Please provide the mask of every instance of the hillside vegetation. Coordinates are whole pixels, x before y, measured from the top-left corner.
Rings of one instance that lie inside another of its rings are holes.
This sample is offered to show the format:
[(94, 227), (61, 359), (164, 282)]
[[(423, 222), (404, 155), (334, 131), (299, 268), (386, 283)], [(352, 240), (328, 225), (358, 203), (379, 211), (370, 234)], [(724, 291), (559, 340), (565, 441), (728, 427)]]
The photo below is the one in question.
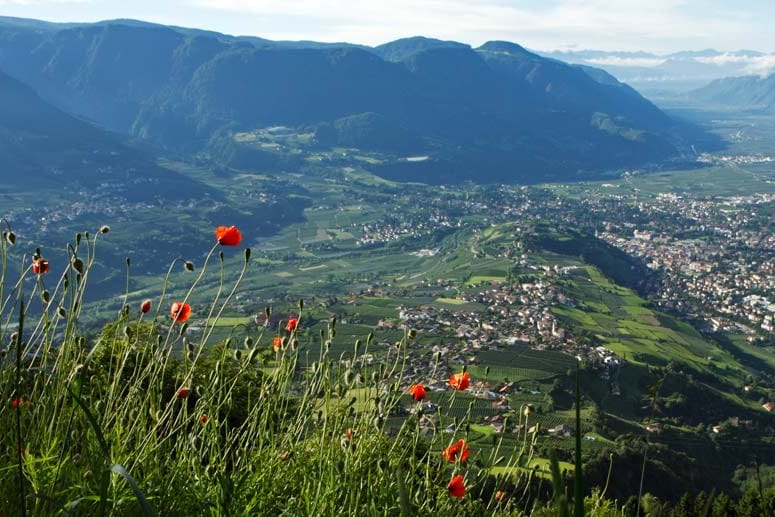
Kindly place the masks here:
[[(661, 161), (682, 154), (692, 130), (675, 122), (631, 88), (601, 70), (588, 70), (538, 56), (511, 42), (489, 42), (476, 50), (462, 44), (422, 38), (400, 40), (371, 49), (348, 45), (285, 44), (127, 21), (66, 25), (21, 23), (13, 19), (0, 19), (0, 69), (33, 87), (42, 97), (63, 110), (89, 119), (113, 131), (133, 136), (175, 152), (198, 152), (225, 163), (241, 163), (244, 168), (267, 165), (267, 152), (245, 151), (233, 137), (237, 133), (281, 126), (311, 137), (307, 146), (343, 146), (391, 153), (393, 160), (376, 171), (383, 176), (402, 179), (409, 177), (435, 183), (475, 179), (479, 181), (536, 181), (552, 177), (573, 177), (578, 170), (595, 174), (604, 170)], [(408, 164), (396, 158), (428, 154), (433, 158), (423, 163)], [(235, 152), (243, 159), (233, 162)]]

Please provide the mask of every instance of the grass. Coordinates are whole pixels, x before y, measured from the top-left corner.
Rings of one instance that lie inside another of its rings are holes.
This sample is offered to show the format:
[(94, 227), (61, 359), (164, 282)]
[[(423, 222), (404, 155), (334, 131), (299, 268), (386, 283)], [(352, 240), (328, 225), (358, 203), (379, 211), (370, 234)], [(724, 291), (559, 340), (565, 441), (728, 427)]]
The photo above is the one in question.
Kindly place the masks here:
[[(29, 268), (11, 291), (0, 294), (0, 341), (10, 343), (7, 366), (0, 371), (0, 390), (11, 398), (0, 409), (0, 448), (9, 453), (0, 472), (0, 513), (56, 514), (222, 515), (429, 514), (483, 515), (496, 509), (495, 492), (517, 490), (513, 482), (492, 475), (489, 467), (506, 441), (513, 453), (502, 467), (508, 469), (524, 456), (533, 457), (534, 441), (517, 435), (492, 441), (492, 433), (480, 427), (468, 428), (470, 420), (494, 412), (488, 403), (454, 391), (442, 394), (450, 410), (440, 417), (439, 427), (456, 422), (454, 433), (422, 434), (417, 415), (399, 416), (405, 396), (402, 380), (406, 359), (407, 333), (402, 334), (394, 353), (366, 367), (369, 337), (358, 344), (347, 336), (361, 335), (372, 326), (319, 321), (320, 340), (305, 328), (308, 315), (301, 302), (292, 313), (299, 317), (299, 327), (268, 331), (250, 326), (251, 318), (229, 315), (249, 265), (250, 250), (245, 250), (239, 272), (229, 276), (218, 270), (215, 244), (187, 284), (165, 283), (157, 289), (147, 314), (131, 303), (96, 336), (84, 335), (79, 329), (79, 318), (98, 239), (104, 238), (100, 232), (71, 246), (67, 261), (52, 263), (50, 273), (34, 275)], [(204, 285), (212, 300), (193, 304), (191, 320), (170, 321), (165, 314), (172, 300), (187, 304)], [(445, 461), (440, 452), (456, 439), (466, 439), (479, 462)], [(448, 494), (447, 483), (457, 474), (463, 475), (467, 493), (459, 499)], [(499, 514), (514, 515), (541, 503), (531, 499), (522, 506), (509, 506)], [(369, 300), (377, 311), (390, 311), (391, 302), (377, 297)], [(4, 274), (9, 243), (4, 240), (1, 248)], [(336, 353), (346, 353), (352, 363), (341, 364)], [(231, 337), (214, 340), (213, 336), (225, 331)]]

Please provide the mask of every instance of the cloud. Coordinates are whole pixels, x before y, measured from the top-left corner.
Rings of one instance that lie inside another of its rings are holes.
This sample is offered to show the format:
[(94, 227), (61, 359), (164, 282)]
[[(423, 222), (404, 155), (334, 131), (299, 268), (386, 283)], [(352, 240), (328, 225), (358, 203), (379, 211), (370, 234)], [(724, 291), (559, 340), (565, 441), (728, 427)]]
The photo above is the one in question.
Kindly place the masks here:
[(744, 7), (749, 0), (740, 0), (733, 9), (728, 2), (717, 0), (709, 6), (707, 0), (616, 0), (521, 0), (357, 0), (185, 0), (192, 6), (209, 10), (251, 16), (256, 21), (253, 32), (269, 38), (315, 39), (376, 44), (400, 37), (418, 34), (479, 44), (492, 39), (505, 39), (543, 50), (573, 47), (632, 50), (672, 51), (680, 49), (712, 47), (735, 48), (741, 44), (754, 47), (762, 44), (762, 37), (755, 32), (769, 33), (768, 14), (775, 16), (775, 7)]
[(741, 74), (766, 76), (772, 73), (775, 68), (775, 55), (771, 54), (763, 55), (746, 55), (725, 53), (716, 56), (695, 58), (698, 62), (720, 66), (739, 65)]
[(7, 6), (42, 6), (56, 4), (81, 4), (93, 2), (95, 0), (0, 0), (0, 6), (6, 5)]

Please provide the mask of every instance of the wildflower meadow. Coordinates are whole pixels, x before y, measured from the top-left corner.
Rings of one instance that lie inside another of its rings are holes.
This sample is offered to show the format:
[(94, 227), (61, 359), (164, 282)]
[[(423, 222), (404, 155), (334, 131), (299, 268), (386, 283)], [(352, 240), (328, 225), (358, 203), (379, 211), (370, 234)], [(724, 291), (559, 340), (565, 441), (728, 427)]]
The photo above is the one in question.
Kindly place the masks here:
[[(468, 440), (469, 419), (429, 413), (424, 403), (429, 387), (403, 380), (406, 344), (416, 335), (406, 328), (403, 339), (386, 355), (367, 363), (372, 339), (352, 343), (352, 360), (346, 363), (331, 355), (331, 344), (337, 340), (335, 318), (319, 336), (306, 334), (304, 303), (299, 301), (295, 313), (275, 327), (255, 325), (242, 338), (213, 339), (216, 324), (231, 303), (250, 264), (251, 248), (239, 249), (243, 235), (235, 226), (217, 228), (213, 245), (202, 264), (182, 263), (192, 272), (189, 288), (177, 292), (164, 283), (156, 294), (138, 303), (128, 303), (127, 292), (115, 294), (125, 300), (119, 313), (99, 315), (108, 321), (98, 332), (83, 329), (84, 298), (101, 241), (110, 238), (109, 227), (77, 235), (66, 247), (67, 262), (48, 258), (39, 250), (19, 250), (11, 227), (2, 220), (0, 307), (0, 515), (505, 515), (622, 515), (598, 490), (584, 500), (579, 468), (575, 481), (562, 476), (554, 460), (551, 479), (542, 479), (529, 468), (537, 433), (529, 433), (532, 408), (526, 406), (518, 412), (522, 431), (518, 450), (503, 452), (496, 435), (486, 454)], [(232, 285), (222, 281), (214, 298), (202, 301), (196, 288), (208, 274), (223, 279), (224, 253), (243, 253), (242, 270)], [(451, 401), (473, 381), (464, 369), (451, 376), (445, 396)], [(11, 262), (23, 265), (20, 278), (8, 278)], [(200, 331), (193, 335), (188, 326), (195, 320)], [(170, 267), (170, 273), (184, 261), (177, 259)], [(434, 422), (430, 432), (420, 422)]]

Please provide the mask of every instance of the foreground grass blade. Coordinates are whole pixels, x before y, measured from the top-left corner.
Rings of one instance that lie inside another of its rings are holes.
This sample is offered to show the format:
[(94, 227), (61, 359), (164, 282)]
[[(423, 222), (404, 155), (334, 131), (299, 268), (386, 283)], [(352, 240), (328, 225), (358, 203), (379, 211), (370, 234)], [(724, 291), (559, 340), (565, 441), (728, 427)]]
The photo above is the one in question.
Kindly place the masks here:
[(121, 464), (115, 464), (111, 467), (111, 471), (123, 477), (127, 482), (135, 494), (140, 505), (145, 515), (149, 517), (155, 517), (156, 515), (147, 499), (146, 499), (139, 486), (126, 469)]

